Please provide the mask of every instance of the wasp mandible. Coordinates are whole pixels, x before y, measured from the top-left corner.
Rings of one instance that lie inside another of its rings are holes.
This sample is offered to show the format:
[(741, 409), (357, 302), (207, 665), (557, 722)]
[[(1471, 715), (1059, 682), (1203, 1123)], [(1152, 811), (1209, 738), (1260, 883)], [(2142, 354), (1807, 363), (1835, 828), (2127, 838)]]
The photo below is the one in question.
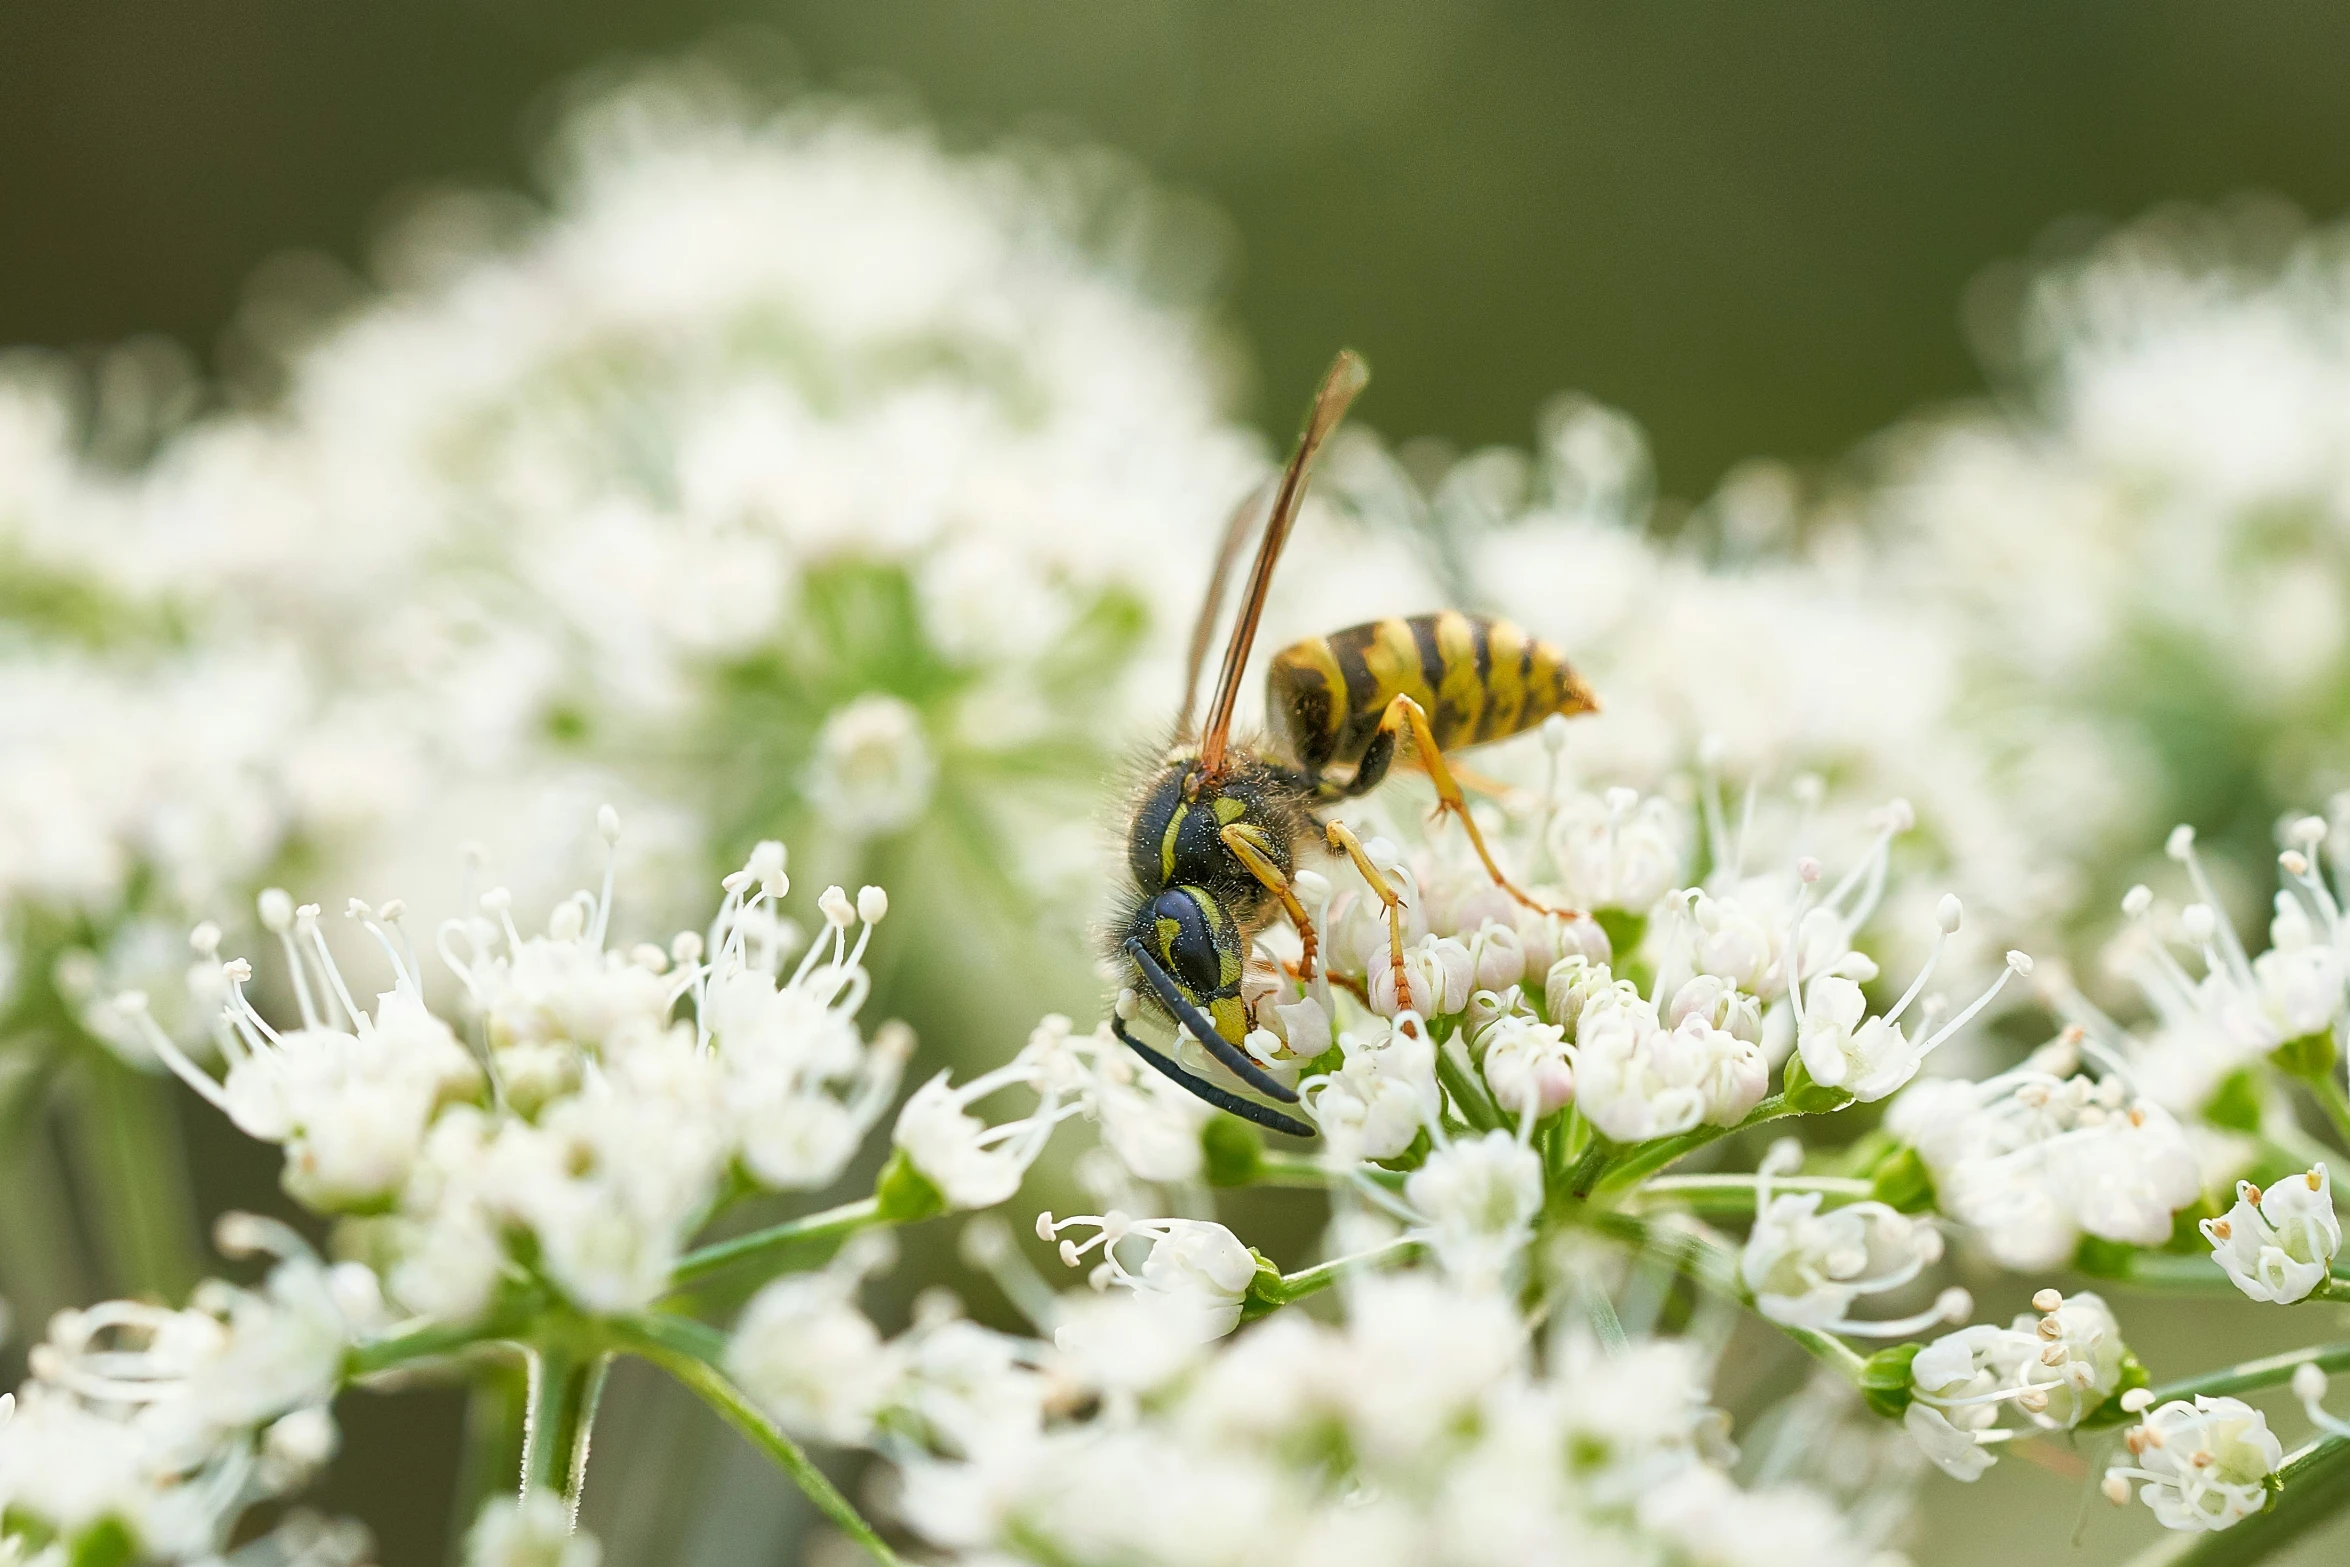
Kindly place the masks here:
[[(1523, 733), (1552, 716), (1596, 711), (1597, 701), (1557, 648), (1507, 621), (1447, 612), (1376, 621), (1297, 643), (1274, 655), (1266, 675), (1267, 736), (1257, 743), (1234, 743), (1231, 729), (1238, 692), (1273, 574), (1304, 497), (1315, 457), (1369, 377), (1361, 358), (1341, 350), (1318, 388), (1299, 441), (1277, 484), (1203, 727), (1191, 728), (1198, 679), (1230, 571), (1258, 509), (1255, 496), (1232, 515), (1193, 633), (1185, 705), (1164, 761), (1137, 790), (1126, 845), (1131, 886), (1108, 940), (1138, 1000), (1153, 1006), (1251, 1089), (1287, 1104), (1299, 1096), (1262, 1069), (1242, 1047), (1254, 1023), (1241, 991), (1257, 938), (1278, 914), (1286, 914), (1301, 936), (1300, 976), (1312, 979), (1318, 936), (1291, 883), (1303, 855), (1344, 852), (1385, 908), (1398, 996), (1407, 996), (1401, 899), (1342, 821), (1320, 819), (1316, 810), (1370, 792), (1386, 778), (1404, 742), (1436, 788), (1438, 814), (1457, 818), (1493, 881), (1523, 906), (1554, 914), (1512, 884), (1495, 863), (1443, 753)], [(1304, 1138), (1315, 1135), (1308, 1123), (1208, 1082), (1140, 1039), (1114, 1014), (1116, 1035), (1149, 1064), (1205, 1101), (1264, 1127)]]

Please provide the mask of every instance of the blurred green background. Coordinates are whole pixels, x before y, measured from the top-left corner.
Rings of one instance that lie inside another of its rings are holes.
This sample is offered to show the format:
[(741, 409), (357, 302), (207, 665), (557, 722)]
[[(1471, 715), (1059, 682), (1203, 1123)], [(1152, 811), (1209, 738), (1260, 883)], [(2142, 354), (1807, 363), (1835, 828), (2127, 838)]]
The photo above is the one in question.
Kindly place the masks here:
[(1115, 146), (1229, 219), (1230, 312), (1259, 374), (1254, 411), (1273, 434), (1336, 342), (1356, 343), (1381, 371), (1366, 417), (1393, 435), (1516, 441), (1548, 395), (1573, 385), (1628, 409), (1652, 431), (1668, 492), (1697, 495), (1742, 455), (1821, 459), (1913, 407), (1982, 385), (1961, 320), (1965, 289), (1992, 264), (2026, 255), (2060, 219), (2128, 217), (2155, 203), (2270, 190), (2321, 216), (2350, 205), (2349, 10), (2319, 3), (2071, 3), (1498, 4), (1491, 0), (829, 0), (82, 0), (0, 8), (0, 341), (69, 345), (160, 331), (209, 355), (256, 264), (292, 246), (358, 261), (389, 203), (433, 183), (521, 183), (548, 87), (621, 54), (672, 49), (741, 22), (774, 28), (815, 83), (908, 94), (959, 138), (1046, 127)]
[[(1394, 437), (1522, 441), (1546, 398), (1572, 386), (1627, 409), (1651, 431), (1666, 491), (1693, 498), (1748, 454), (1822, 463), (1915, 407), (1996, 385), (1969, 341), (1967, 301), (2036, 249), (2163, 202), (2274, 192), (2319, 218), (2350, 208), (2350, 9), (2304, 3), (1856, 4), (1514, 4), (1412, 0), (834, 0), (80, 0), (0, 9), (0, 342), (77, 347), (159, 332), (213, 364), (254, 269), (291, 248), (363, 263), (371, 233), (419, 191), (455, 183), (524, 187), (551, 93), (581, 73), (748, 24), (771, 30), (810, 84), (903, 98), (965, 142), (1021, 131), (1106, 144), (1219, 217), (1228, 324), (1254, 375), (1249, 412), (1281, 440), (1297, 395), (1341, 341), (1364, 349), (1381, 373), (1365, 417)], [(347, 1452), (328, 1499), (369, 1517), (389, 1567), (438, 1557), (457, 1409), (447, 1397), (350, 1411)], [(599, 1461), (624, 1469), (679, 1444), (703, 1443), (716, 1481), (701, 1503), (605, 1526), (612, 1562), (769, 1560), (757, 1542), (789, 1538), (788, 1501), (751, 1471), (732, 1484), (721, 1440), (656, 1402), (653, 1419), (599, 1437)], [(1978, 1489), (1930, 1486), (1927, 1563), (2047, 1557), (2078, 1480), (2005, 1465)], [(273, 1187), (267, 1153), (194, 1116), (207, 1212)], [(2133, 1323), (2148, 1352), (2210, 1359), (2196, 1315), (2145, 1310)], [(2109, 1559), (2132, 1543), (2128, 1527), (2098, 1511), (2082, 1559)]]

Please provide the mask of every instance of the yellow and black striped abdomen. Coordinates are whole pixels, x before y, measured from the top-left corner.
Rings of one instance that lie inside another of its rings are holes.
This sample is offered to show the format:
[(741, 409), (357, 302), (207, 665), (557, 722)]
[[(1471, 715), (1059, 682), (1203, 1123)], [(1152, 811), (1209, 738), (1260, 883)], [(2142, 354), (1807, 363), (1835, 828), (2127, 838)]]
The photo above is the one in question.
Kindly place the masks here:
[(1361, 761), (1394, 697), (1407, 694), (1427, 712), (1439, 749), (1451, 751), (1525, 732), (1553, 714), (1589, 711), (1597, 704), (1556, 646), (1530, 635), (1512, 622), (1449, 612), (1380, 620), (1296, 643), (1274, 656), (1267, 674), (1267, 714), (1274, 741), (1310, 777), (1332, 766), (1352, 767)]

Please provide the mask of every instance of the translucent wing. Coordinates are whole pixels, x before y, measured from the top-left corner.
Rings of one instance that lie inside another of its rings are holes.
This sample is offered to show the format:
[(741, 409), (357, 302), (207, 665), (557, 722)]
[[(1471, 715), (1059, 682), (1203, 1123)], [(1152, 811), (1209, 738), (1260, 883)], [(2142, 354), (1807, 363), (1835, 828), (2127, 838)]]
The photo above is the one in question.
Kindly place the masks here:
[(1212, 777), (1222, 771), (1238, 690), (1275, 567), (1304, 496), (1310, 468), (1319, 450), (1368, 380), (1368, 368), (1353, 351), (1341, 350), (1328, 370), (1316, 394), (1295, 452), (1283, 473), (1226, 650), (1202, 738), (1200, 756), (1203, 773)]
[(1199, 693), (1198, 688), (1214, 627), (1220, 615), (1232, 570), (1248, 536), (1263, 512), (1272, 491), (1271, 479), (1251, 490), (1227, 520), (1205, 596), (1198, 611), (1188, 649), (1184, 696), (1176, 733), (1188, 738)]

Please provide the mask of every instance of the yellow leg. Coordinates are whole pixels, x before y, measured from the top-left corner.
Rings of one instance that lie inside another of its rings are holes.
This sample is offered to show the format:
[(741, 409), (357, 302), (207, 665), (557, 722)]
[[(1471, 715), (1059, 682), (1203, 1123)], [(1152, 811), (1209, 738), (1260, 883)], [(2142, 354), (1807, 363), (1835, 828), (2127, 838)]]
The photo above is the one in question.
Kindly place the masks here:
[(1392, 732), (1408, 727), (1415, 747), (1415, 763), (1429, 775), (1438, 796), (1437, 814), (1455, 816), (1464, 828), (1473, 847), (1495, 884), (1521, 905), (1541, 914), (1577, 918), (1577, 911), (1552, 908), (1537, 901), (1510, 882), (1495, 861), (1469, 809), (1463, 793), (1436, 742), (1427, 715), (1411, 696), (1399, 694), (1391, 702), (1381, 720), (1381, 732)]
[(1266, 852), (1261, 831), (1236, 821), (1223, 826), (1220, 836), (1224, 844), (1259, 881), (1278, 899), (1300, 934), (1302, 946), (1298, 975), (1302, 982), (1311, 982), (1315, 970), (1318, 948), (1316, 931), (1285, 874)]
[(1347, 854), (1370, 889), (1383, 904), (1389, 929), (1391, 965), (1399, 1006), (1409, 1006), (1411, 994), (1405, 962), (1401, 898), (1370, 859), (1357, 838), (1342, 822), (1333, 820), (1325, 830), (1331, 847)]

